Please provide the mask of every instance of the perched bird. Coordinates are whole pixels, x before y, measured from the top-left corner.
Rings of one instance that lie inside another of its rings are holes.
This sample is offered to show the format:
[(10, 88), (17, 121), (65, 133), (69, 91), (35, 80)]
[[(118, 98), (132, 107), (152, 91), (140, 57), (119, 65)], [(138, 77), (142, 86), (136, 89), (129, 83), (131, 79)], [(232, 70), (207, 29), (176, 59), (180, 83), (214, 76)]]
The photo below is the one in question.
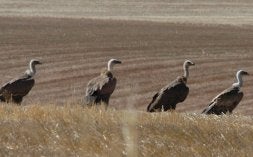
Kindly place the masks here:
[(108, 67), (107, 69), (102, 71), (100, 75), (100, 76), (94, 78), (88, 82), (86, 92), (85, 98), (88, 105), (105, 103), (106, 107), (108, 106), (110, 97), (114, 90), (116, 86), (117, 80), (113, 75), (112, 73), (113, 67), (116, 64), (121, 64), (122, 62), (118, 60), (114, 59), (110, 59), (108, 63)]
[(247, 75), (249, 75), (246, 71), (240, 70), (236, 73), (237, 82), (235, 83), (230, 87), (225, 90), (219, 94), (209, 103), (208, 107), (204, 109), (202, 113), (207, 114), (218, 114), (216, 115), (226, 114), (227, 112), (232, 113), (232, 112), (240, 102), (241, 101), (243, 97), (243, 92), (239, 89), (242, 87), (243, 83), (242, 76)]
[(12, 102), (17, 104), (21, 104), (23, 97), (27, 95), (34, 85), (35, 81), (33, 77), (35, 76), (36, 72), (36, 70), (35, 65), (39, 64), (43, 64), (39, 61), (34, 59), (32, 59), (29, 64), (29, 68), (23, 75), (18, 78), (12, 80), (6, 83), (1, 87), (0, 92), (0, 100), (3, 102), (8, 102), (6, 103)]
[(188, 60), (186, 60), (183, 65), (184, 73), (184, 75), (182, 76), (176, 77), (178, 78), (163, 88), (158, 92), (154, 95), (152, 100), (148, 106), (147, 109), (148, 112), (158, 112), (170, 110), (175, 110), (177, 104), (184, 101), (186, 98), (189, 92), (189, 89), (186, 84), (189, 76), (189, 67), (195, 65), (192, 61)]

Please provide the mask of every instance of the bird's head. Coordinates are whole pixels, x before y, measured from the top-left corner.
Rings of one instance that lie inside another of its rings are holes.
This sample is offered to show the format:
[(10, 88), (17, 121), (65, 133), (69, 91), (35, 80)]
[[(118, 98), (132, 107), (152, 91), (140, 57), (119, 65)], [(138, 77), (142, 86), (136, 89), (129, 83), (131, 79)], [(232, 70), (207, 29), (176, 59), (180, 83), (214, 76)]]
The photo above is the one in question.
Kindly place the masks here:
[(30, 62), (30, 65), (37, 65), (42, 64), (42, 62), (36, 59), (32, 59)]
[(121, 64), (122, 62), (120, 60), (114, 59), (110, 59), (108, 63), (115, 64)]
[(236, 74), (237, 82), (232, 85), (235, 87), (239, 87), (239, 88), (243, 86), (243, 81), (242, 76), (243, 76), (247, 75), (245, 76), (249, 75), (249, 73), (243, 70), (238, 70)]
[(120, 60), (114, 59), (110, 59), (108, 62), (108, 71), (110, 71), (114, 68), (112, 67), (117, 64), (121, 64), (122, 62)]
[(195, 63), (189, 60), (185, 60), (184, 65), (184, 66), (189, 67), (190, 66), (194, 66), (195, 64)]
[(36, 74), (36, 70), (35, 65), (39, 65), (43, 63), (41, 62), (40, 61), (36, 59), (32, 59), (29, 64), (29, 68), (25, 73), (31, 76), (34, 76)]
[(245, 76), (249, 75), (249, 73), (243, 70), (240, 70), (236, 73), (239, 75), (244, 76), (247, 75)]

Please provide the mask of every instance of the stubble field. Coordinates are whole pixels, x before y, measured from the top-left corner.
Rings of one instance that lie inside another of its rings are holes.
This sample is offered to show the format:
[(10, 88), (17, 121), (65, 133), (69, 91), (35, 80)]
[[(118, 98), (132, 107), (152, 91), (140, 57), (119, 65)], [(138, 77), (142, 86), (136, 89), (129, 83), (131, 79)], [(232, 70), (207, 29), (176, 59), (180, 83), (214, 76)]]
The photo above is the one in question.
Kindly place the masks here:
[[(199, 113), (213, 97), (226, 88), (232, 85), (235, 80), (235, 74), (237, 70), (242, 69), (252, 73), (252, 65), (253, 51), (252, 53), (253, 37), (252, 28), (246, 24), (242, 26), (193, 24), (179, 24), (116, 20), (69, 19), (63, 18), (33, 18), (1, 17), (0, 53), (2, 60), (0, 64), (0, 72), (2, 76), (0, 80), (2, 84), (11, 79), (20, 75), (26, 70), (29, 60), (33, 58), (38, 58), (45, 64), (37, 67), (36, 84), (34, 88), (25, 99), (24, 104), (30, 104), (34, 102), (62, 104), (66, 102), (79, 102), (83, 100), (84, 95), (87, 82), (100, 73), (101, 69), (106, 67), (107, 61), (111, 58), (116, 58), (122, 60), (123, 64), (115, 67), (114, 74), (118, 81), (117, 87), (110, 101), (110, 106), (118, 109), (135, 108), (139, 110), (145, 110), (147, 105), (155, 93), (178, 76), (183, 74), (182, 65), (185, 59), (190, 59), (197, 64), (190, 69), (190, 77), (188, 83), (190, 89), (190, 93), (187, 99), (184, 103), (178, 105), (178, 111), (191, 112)], [(251, 114), (253, 110), (252, 106), (252, 76), (243, 78), (245, 82), (243, 89), (245, 95), (241, 103), (235, 111), (244, 114)]]

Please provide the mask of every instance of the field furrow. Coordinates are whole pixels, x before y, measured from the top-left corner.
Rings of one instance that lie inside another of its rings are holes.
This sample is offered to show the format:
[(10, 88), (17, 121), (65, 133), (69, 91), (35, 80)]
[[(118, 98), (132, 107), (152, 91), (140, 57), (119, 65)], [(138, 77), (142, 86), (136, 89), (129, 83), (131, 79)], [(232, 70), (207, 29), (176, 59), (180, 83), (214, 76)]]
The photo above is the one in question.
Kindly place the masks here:
[[(201, 112), (211, 99), (223, 90), (231, 85), (235, 80), (235, 74), (237, 70), (243, 69), (253, 74), (252, 62), (253, 56), (253, 30), (250, 26), (213, 25), (181, 24), (160, 22), (150, 22), (115, 20), (98, 20), (82, 19), (5, 17), (0, 17), (0, 53), (1, 57), (0, 68), (0, 73), (2, 76), (0, 80), (2, 84), (9, 80), (22, 74), (26, 70), (29, 59), (36, 58), (41, 59), (44, 64), (37, 69), (36, 84), (34, 88), (25, 99), (24, 104), (30, 104), (34, 102), (52, 102), (58, 104), (71, 101), (82, 101), (84, 96), (86, 86), (88, 81), (99, 74), (101, 70), (106, 67), (107, 61), (111, 58), (117, 58), (122, 60), (123, 64), (114, 68), (114, 74), (118, 80), (117, 88), (113, 94), (109, 105), (118, 109), (135, 108), (139, 110), (146, 110), (146, 106), (151, 100), (154, 94), (167, 84), (179, 76), (183, 74), (182, 64), (185, 59), (190, 59), (196, 63), (196, 66), (190, 69), (190, 76), (188, 83), (190, 90), (189, 96), (185, 102), (178, 105), (178, 112)], [(244, 99), (235, 111), (244, 114), (253, 114), (252, 104), (253, 78), (250, 76), (244, 78), (245, 82), (243, 90), (244, 92)]]

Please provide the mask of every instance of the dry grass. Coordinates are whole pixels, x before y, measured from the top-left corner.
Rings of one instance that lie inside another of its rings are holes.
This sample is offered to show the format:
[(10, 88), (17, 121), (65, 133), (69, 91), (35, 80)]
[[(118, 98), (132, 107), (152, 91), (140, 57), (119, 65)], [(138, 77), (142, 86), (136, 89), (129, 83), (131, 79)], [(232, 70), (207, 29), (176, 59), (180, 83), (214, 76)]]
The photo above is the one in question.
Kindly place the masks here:
[(90, 109), (84, 108), (79, 105), (68, 105), (64, 106), (46, 105), (34, 105), (18, 107), (14, 106), (2, 105), (0, 108), (0, 139), (1, 143), (0, 148), (0, 156), (109, 156), (208, 156), (250, 156), (253, 152), (253, 136), (252, 117), (238, 115), (210, 116), (196, 114), (176, 113), (169, 113), (151, 114), (142, 112), (130, 111), (119, 111), (111, 110), (105, 111), (101, 108), (94, 108)]

